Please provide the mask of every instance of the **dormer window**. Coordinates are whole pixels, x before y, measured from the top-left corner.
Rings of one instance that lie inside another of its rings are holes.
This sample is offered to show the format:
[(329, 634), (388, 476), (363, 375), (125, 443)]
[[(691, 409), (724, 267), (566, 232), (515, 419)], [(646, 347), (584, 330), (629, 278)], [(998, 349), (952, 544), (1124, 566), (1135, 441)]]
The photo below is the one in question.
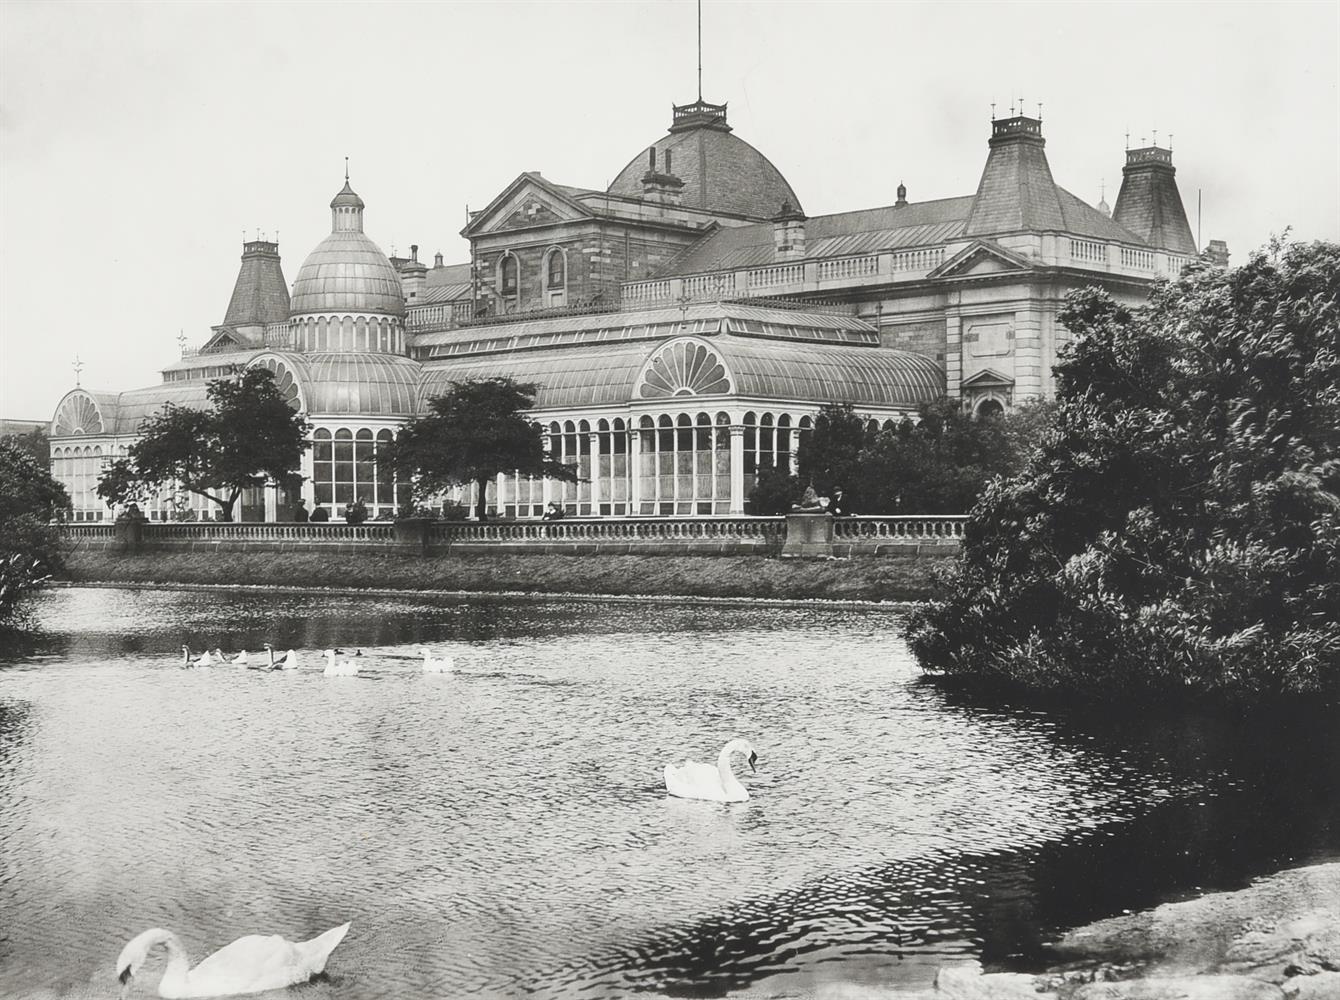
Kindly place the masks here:
[(500, 291), (503, 296), (516, 296), (518, 292), (518, 263), (516, 258), (509, 253), (502, 256), (500, 264)]

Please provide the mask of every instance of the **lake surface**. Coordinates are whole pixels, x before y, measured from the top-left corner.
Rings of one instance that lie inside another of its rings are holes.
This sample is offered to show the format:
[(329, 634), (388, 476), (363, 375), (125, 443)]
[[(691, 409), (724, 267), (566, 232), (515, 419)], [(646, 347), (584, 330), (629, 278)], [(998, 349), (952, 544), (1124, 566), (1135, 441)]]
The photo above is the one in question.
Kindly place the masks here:
[[(924, 680), (904, 647), (898, 613), (787, 608), (67, 589), (37, 599), (38, 634), (0, 647), (0, 996), (114, 997), (114, 958), (128, 938), (152, 925), (174, 929), (196, 960), (244, 933), (304, 938), (351, 919), (353, 927), (305, 998), (492, 996), (592, 997), (804, 994), (838, 982), (924, 987), (947, 957), (979, 957), (994, 968), (1038, 968), (1050, 941), (1068, 927), (1340, 853), (1340, 746), (1332, 720), (1296, 712), (1284, 718), (1173, 717), (985, 706)], [(736, 759), (752, 800), (732, 806), (668, 798), (660, 771), (687, 756), (710, 762), (732, 736), (749, 737), (760, 756), (756, 775)], [(181, 643), (256, 651), (267, 640), (303, 659), (298, 673), (179, 669)], [(359, 678), (321, 677), (321, 649), (361, 646)], [(457, 673), (425, 676), (412, 658), (424, 642), (456, 659)], [(161, 956), (135, 977), (133, 996), (155, 996)]]

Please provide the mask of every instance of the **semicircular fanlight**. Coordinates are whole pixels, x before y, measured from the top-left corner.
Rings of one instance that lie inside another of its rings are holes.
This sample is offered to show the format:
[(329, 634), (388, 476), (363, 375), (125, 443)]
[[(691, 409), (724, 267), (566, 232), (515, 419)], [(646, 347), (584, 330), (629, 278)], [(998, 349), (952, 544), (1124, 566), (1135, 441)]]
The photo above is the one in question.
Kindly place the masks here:
[(650, 363), (644, 373), (639, 393), (642, 398), (655, 398), (686, 395), (720, 394), (731, 392), (730, 379), (720, 358), (706, 346), (690, 341), (679, 341), (666, 346)]
[(302, 404), (296, 379), (292, 371), (279, 358), (267, 357), (258, 362), (262, 366), (272, 372), (276, 386), (288, 405), (295, 411), (301, 411)]
[(54, 419), (54, 432), (56, 436), (67, 436), (83, 434), (100, 434), (105, 431), (100, 411), (91, 397), (81, 392), (67, 397), (59, 406)]

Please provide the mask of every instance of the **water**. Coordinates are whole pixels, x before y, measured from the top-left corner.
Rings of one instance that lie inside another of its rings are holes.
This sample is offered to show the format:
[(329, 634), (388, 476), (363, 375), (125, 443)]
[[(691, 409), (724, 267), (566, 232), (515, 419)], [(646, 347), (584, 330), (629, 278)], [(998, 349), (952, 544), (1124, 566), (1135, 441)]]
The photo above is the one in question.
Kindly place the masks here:
[[(1047, 713), (1018, 706), (987, 707), (922, 680), (905, 648), (897, 613), (786, 608), (401, 599), (64, 589), (39, 599), (40, 634), (0, 653), (0, 996), (115, 996), (113, 961), (127, 939), (151, 925), (175, 929), (196, 960), (246, 932), (305, 937), (352, 919), (352, 931), (304, 997), (577, 996), (799, 994), (841, 981), (923, 987), (946, 957), (980, 957), (994, 968), (1037, 968), (1061, 929), (1307, 861), (1340, 857), (1340, 744), (1328, 719), (1252, 720), (1268, 738), (1247, 739), (1243, 719)], [(749, 736), (760, 756), (749, 803), (726, 805), (668, 799), (660, 781), (663, 764), (689, 756), (709, 761), (733, 735)], [(298, 674), (178, 670), (180, 642), (254, 651), (267, 640), (306, 659)], [(318, 652), (328, 646), (363, 647), (360, 678), (322, 678)], [(424, 641), (456, 657), (456, 675), (424, 675), (409, 658)], [(161, 958), (137, 976), (134, 996), (153, 996)]]

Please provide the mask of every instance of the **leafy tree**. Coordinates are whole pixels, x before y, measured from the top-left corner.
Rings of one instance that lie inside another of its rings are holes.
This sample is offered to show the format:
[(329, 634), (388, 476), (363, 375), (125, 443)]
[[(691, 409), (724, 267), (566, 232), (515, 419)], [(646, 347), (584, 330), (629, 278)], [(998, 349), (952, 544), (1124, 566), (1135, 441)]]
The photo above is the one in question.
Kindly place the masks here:
[(963, 512), (971, 508), (991, 478), (1016, 472), (1040, 436), (1053, 408), (1050, 403), (1028, 402), (1000, 417), (975, 417), (957, 400), (943, 398), (920, 406), (917, 422), (905, 418), (896, 428), (876, 434), (861, 452), (857, 484), (865, 513), (930, 513)]
[(812, 485), (820, 495), (828, 494), (834, 485), (842, 485), (849, 495), (853, 496), (858, 509), (864, 509), (865, 497), (861, 495), (858, 482), (861, 478), (862, 452), (868, 443), (866, 424), (850, 403), (825, 404), (815, 418), (813, 429), (801, 436), (797, 454), (797, 465), (800, 481)]
[(38, 427), (27, 433), (5, 435), (0, 440), (20, 448), (33, 456), (42, 467), (50, 468), (50, 442), (45, 429)]
[(59, 530), (51, 523), (69, 511), (70, 501), (65, 489), (27, 450), (6, 441), (0, 443), (0, 625), (14, 621), (19, 602), (26, 594), (42, 585), (62, 564)]
[(204, 410), (168, 405), (142, 423), (137, 441), (129, 447), (127, 457), (111, 464), (101, 475), (97, 492), (109, 505), (143, 499), (171, 485), (207, 498), (220, 506), (220, 520), (231, 520), (235, 504), (243, 489), (287, 480), (310, 444), (305, 440), (310, 427), (287, 403), (274, 385), (272, 372), (260, 367), (247, 369), (237, 375), (210, 381), (206, 392), (212, 408)]
[(1194, 265), (1177, 283), (1157, 287), (1147, 309), (1132, 313), (1094, 289), (1072, 294), (1061, 318), (1077, 337), (1059, 364), (1057, 420), (1018, 477), (993, 482), (972, 512), (958, 572), (944, 597), (914, 615), (909, 639), (918, 658), (929, 668), (1049, 688), (1095, 692), (1340, 693), (1340, 246), (1328, 243), (1284, 247), (1277, 242), (1235, 272)]
[(797, 503), (803, 494), (804, 487), (799, 477), (791, 474), (787, 469), (779, 467), (766, 467), (759, 472), (754, 489), (750, 493), (750, 511), (756, 515), (775, 515), (788, 513), (793, 505)]
[(541, 429), (522, 415), (533, 406), (537, 385), (517, 382), (507, 377), (452, 382), (447, 393), (429, 400), (429, 412), (412, 419), (401, 428), (390, 451), (390, 461), (402, 481), (412, 482), (415, 500), (425, 500), (455, 486), (473, 483), (478, 486), (477, 517), (486, 517), (486, 486), (501, 473), (540, 476), (572, 482), (577, 481), (576, 467), (554, 462), (544, 449)]

